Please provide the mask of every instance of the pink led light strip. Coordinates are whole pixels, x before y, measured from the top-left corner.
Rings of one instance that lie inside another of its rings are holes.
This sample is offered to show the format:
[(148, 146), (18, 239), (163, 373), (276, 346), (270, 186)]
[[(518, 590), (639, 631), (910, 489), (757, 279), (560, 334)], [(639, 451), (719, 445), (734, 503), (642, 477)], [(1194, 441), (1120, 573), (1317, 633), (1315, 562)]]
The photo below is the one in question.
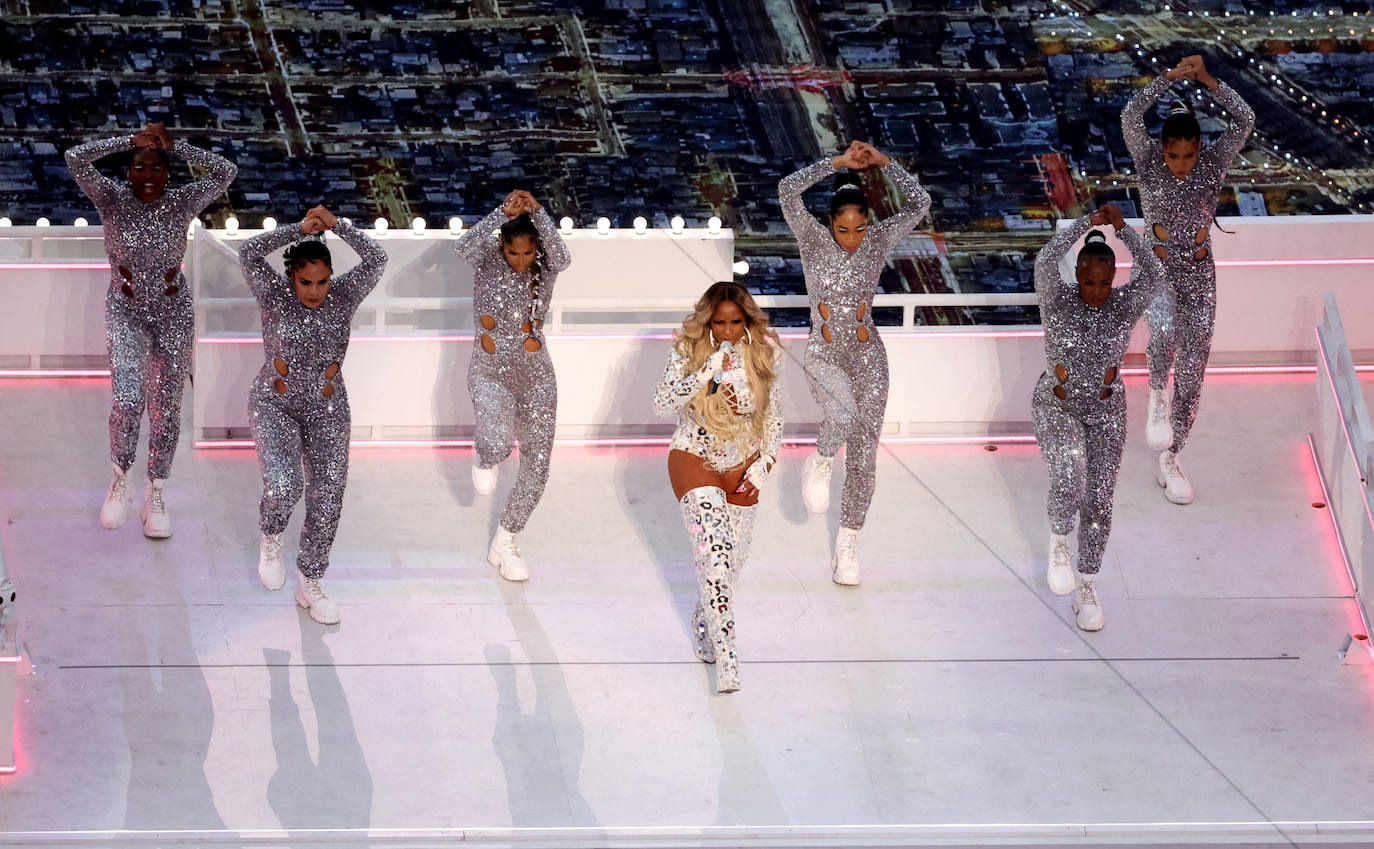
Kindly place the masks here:
[(110, 267), (108, 263), (86, 262), (59, 263), (43, 262), (21, 263), (11, 262), (0, 263), (0, 271), (43, 270), (69, 271), (92, 270), (108, 271)]
[[(0, 379), (47, 378), (57, 379), (64, 378), (108, 378), (111, 373), (107, 370), (57, 369), (0, 369)], [(1280, 366), (1210, 366), (1205, 370), (1208, 375), (1314, 374), (1317, 367), (1308, 365), (1282, 365)], [(1144, 367), (1123, 367), (1120, 371), (1123, 376), (1130, 377), (1148, 376), (1148, 369)], [(1362, 364), (1354, 366), (1356, 373), (1374, 373), (1374, 364)], [(215, 340), (220, 343), (229, 340)]]
[[(977, 444), (1035, 444), (1035, 436), (1028, 434), (1007, 434), (1003, 435), (948, 435), (884, 437), (879, 441), (885, 444), (950, 445)], [(670, 437), (606, 437), (602, 438), (555, 438), (555, 445), (573, 447), (667, 447), (672, 442)], [(350, 448), (399, 448), (422, 449), (445, 448), (472, 448), (475, 442), (470, 439), (440, 439), (418, 440), (351, 440)], [(229, 440), (197, 440), (192, 443), (194, 448), (217, 449), (247, 449), (256, 447), (253, 440), (233, 439)], [(817, 442), (815, 437), (784, 437), (783, 444), (788, 446), (813, 445)]]

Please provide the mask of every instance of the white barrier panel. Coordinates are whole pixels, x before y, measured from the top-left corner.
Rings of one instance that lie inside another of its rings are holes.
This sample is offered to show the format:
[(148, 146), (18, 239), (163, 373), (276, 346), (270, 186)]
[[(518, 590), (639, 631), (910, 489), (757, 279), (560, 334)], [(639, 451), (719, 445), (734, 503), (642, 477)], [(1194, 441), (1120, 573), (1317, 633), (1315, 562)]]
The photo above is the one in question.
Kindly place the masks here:
[[(1374, 216), (1360, 215), (1286, 217), (1222, 217), (1210, 232), (1217, 265), (1217, 318), (1210, 362), (1216, 365), (1245, 365), (1311, 363), (1314, 344), (1311, 328), (1322, 312), (1322, 292), (1332, 291), (1349, 315), (1374, 315), (1374, 288), (1369, 282), (1374, 272)], [(1351, 329), (1350, 345), (1360, 362), (1374, 355), (1374, 321)], [(1149, 335), (1143, 321), (1136, 329), (1129, 351), (1143, 355)], [(1124, 246), (1104, 227), (1120, 264), (1128, 264), (1131, 256)], [(1191, 247), (1192, 233), (1175, 236), (1184, 249)], [(1145, 223), (1136, 218), (1127, 223), (1142, 232)], [(1069, 254), (1063, 269), (1070, 273)]]
[(104, 323), (104, 302), (109, 280), (108, 264), (104, 255), (102, 230), (94, 227), (14, 227), (0, 229), (0, 295), (5, 309), (0, 309), (0, 369), (87, 369), (108, 367)]
[[(888, 436), (1027, 434), (1031, 391), (1043, 368), (1042, 337), (1033, 329), (998, 332), (976, 330), (886, 334), (892, 379), (885, 432)], [(345, 366), (356, 440), (462, 439), (472, 435), (473, 415), (465, 381), (472, 344), (470, 338), (403, 340), (354, 337)], [(665, 366), (671, 342), (666, 335), (578, 334), (549, 336), (548, 345), (559, 380), (558, 436), (565, 438), (643, 437), (671, 434), (672, 422), (653, 417), (652, 394)], [(198, 442), (248, 439), (246, 401), (249, 383), (263, 365), (259, 343), (201, 340), (200, 363), (213, 358), (218, 371), (195, 380), (195, 434)], [(821, 420), (800, 367), (806, 342), (788, 335), (784, 412), (789, 436), (815, 435)]]
[[(648, 398), (666, 353), (664, 333), (676, 325), (706, 283), (730, 278), (734, 236), (728, 231), (647, 232), (575, 230), (567, 237), (576, 262), (560, 279), (547, 328), (561, 383), (560, 419), (564, 436), (657, 434), (662, 428), (634, 398)], [(391, 257), (384, 281), (360, 309), (346, 369), (360, 438), (460, 438), (472, 430), (464, 380), (472, 328), (470, 272), (452, 251), (453, 237), (445, 230), (391, 230), (381, 237)], [(1312, 364), (1319, 291), (1334, 288), (1351, 313), (1374, 313), (1374, 289), (1363, 282), (1374, 261), (1374, 216), (1337, 216), (1320, 218), (1226, 219), (1221, 224), (1236, 234), (1215, 233), (1221, 302), (1213, 365)], [(903, 329), (883, 328), (893, 374), (886, 433), (907, 436), (1020, 433), (1029, 431), (1029, 395), (1044, 363), (1037, 328), (917, 328), (910, 326), (915, 307), (1033, 303), (1034, 295), (956, 294), (878, 295), (874, 307), (902, 307)], [(0, 368), (104, 361), (102, 314), (107, 275), (101, 261), (98, 228), (14, 228), (0, 235), (0, 248), (9, 258), (0, 269), (8, 308), (0, 316)], [(236, 246), (249, 232), (230, 239), (224, 232), (196, 230), (186, 264), (198, 294), (196, 380), (189, 424), (199, 441), (242, 435), (246, 424), (244, 398), (259, 361), (258, 313), (238, 270)], [(807, 434), (819, 418), (796, 363), (788, 372), (790, 434)], [(1374, 357), (1374, 322), (1351, 329), (1357, 360)], [(759, 303), (773, 307), (805, 306), (804, 296), (763, 296)], [(352, 263), (351, 253), (335, 238), (340, 268)], [(1138, 359), (1146, 338), (1142, 327), (1133, 344)]]
[(1335, 299), (1327, 293), (1322, 323), (1317, 329), (1318, 344), (1315, 429), (1312, 435), (1312, 444), (1345, 558), (1367, 622), (1374, 616), (1374, 530), (1374, 515), (1369, 471), (1374, 465), (1374, 427), (1353, 364)]

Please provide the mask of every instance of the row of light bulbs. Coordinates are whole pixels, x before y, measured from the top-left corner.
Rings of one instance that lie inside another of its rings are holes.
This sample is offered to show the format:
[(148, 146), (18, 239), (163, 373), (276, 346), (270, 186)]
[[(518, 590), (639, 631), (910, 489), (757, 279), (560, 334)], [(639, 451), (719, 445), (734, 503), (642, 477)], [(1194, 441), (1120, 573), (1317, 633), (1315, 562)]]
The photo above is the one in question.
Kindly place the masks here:
[[(671, 231), (676, 235), (682, 235), (686, 228), (686, 221), (681, 215), (672, 217), (670, 223)], [(411, 223), (411, 232), (416, 235), (422, 235), (428, 228), (427, 220), (422, 217), (415, 217)], [(633, 221), (633, 229), (636, 235), (646, 235), (648, 231), (648, 220), (642, 216), (637, 216)], [(708, 232), (712, 235), (718, 235), (722, 232), (723, 222), (718, 216), (711, 216), (707, 223)], [(448, 229), (450, 234), (457, 235), (462, 232), (464, 225), (460, 217), (455, 216), (448, 219)], [(559, 223), (561, 234), (570, 235), (576, 227), (576, 222), (571, 217), (563, 217)], [(610, 219), (604, 216), (597, 219), (596, 230), (601, 235), (609, 235), (612, 228)], [(235, 216), (225, 220), (225, 232), (230, 235), (238, 234), (241, 224)], [(387, 232), (391, 225), (387, 218), (378, 217), (373, 224), (374, 231), (380, 233)], [(268, 215), (262, 222), (262, 230), (275, 229), (278, 225), (277, 219)], [(78, 223), (85, 224), (85, 219), (78, 219)], [(343, 219), (351, 223), (350, 219)]]
[[(633, 229), (636, 235), (647, 235), (648, 221), (644, 216), (637, 216), (633, 221)], [(708, 232), (712, 235), (719, 235), (722, 231), (723, 222), (718, 216), (712, 216), (707, 223)], [(417, 236), (427, 231), (427, 222), (422, 216), (412, 219), (411, 230)], [(672, 232), (679, 236), (685, 232), (685, 220), (680, 216), (674, 216), (670, 222)], [(599, 217), (595, 226), (600, 235), (610, 235), (611, 221), (606, 217)], [(239, 218), (231, 217), (225, 220), (225, 231), (230, 235), (236, 235), (240, 228)], [(575, 228), (575, 221), (569, 217), (563, 217), (560, 222), (560, 230), (565, 235), (571, 234)], [(448, 224), (449, 232), (456, 235), (463, 230), (462, 218), (450, 217)], [(387, 219), (378, 217), (374, 222), (374, 230), (379, 233), (388, 231), (391, 225)], [(268, 216), (262, 220), (262, 230), (273, 230), (279, 225), (276, 217)], [(73, 225), (80, 227), (89, 226), (89, 221), (84, 216), (74, 219)], [(48, 217), (40, 217), (35, 222), (36, 226), (45, 227), (52, 225)], [(9, 227), (14, 224), (9, 217), (0, 217), (0, 227)], [(351, 223), (350, 219), (345, 218), (341, 220)]]
[[(673, 234), (681, 235), (685, 230), (685, 220), (680, 216), (674, 216), (670, 221)], [(723, 226), (720, 217), (712, 216), (708, 222), (708, 230), (711, 235), (719, 235)], [(633, 225), (636, 235), (646, 235), (648, 220), (640, 216), (634, 219)], [(449, 233), (455, 236), (463, 230), (462, 219), (456, 216), (449, 219)], [(229, 235), (236, 235), (239, 230), (238, 218), (231, 217), (225, 220), (225, 232)], [(597, 222), (597, 230), (600, 235), (610, 235), (611, 223), (607, 217), (600, 217)], [(418, 217), (412, 221), (412, 232), (417, 235), (423, 234), (428, 226), (424, 218)], [(572, 233), (575, 223), (569, 216), (560, 220), (560, 230), (565, 236)], [(746, 261), (740, 260), (733, 264), (734, 273), (742, 276), (749, 274), (750, 266)], [(274, 230), (279, 224), (274, 217), (268, 216), (262, 220), (262, 230)], [(389, 222), (384, 218), (377, 218), (373, 227), (379, 233), (389, 230)], [(41, 228), (51, 226), (51, 220), (42, 216), (34, 223)], [(74, 226), (82, 227), (89, 226), (89, 221), (81, 216), (73, 222)], [(9, 217), (0, 217), (0, 227), (11, 227), (13, 223)], [(200, 225), (198, 218), (192, 225), (192, 229)], [(345, 217), (342, 221), (351, 221)]]

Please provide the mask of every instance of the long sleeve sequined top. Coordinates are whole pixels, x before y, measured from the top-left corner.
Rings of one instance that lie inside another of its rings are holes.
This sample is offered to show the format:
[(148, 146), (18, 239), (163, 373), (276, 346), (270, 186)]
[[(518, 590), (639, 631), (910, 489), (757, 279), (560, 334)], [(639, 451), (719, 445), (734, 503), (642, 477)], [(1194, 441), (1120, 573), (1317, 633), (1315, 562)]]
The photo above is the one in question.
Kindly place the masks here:
[(379, 282), (387, 260), (386, 253), (380, 245), (350, 223), (340, 220), (332, 231), (358, 254), (359, 262), (345, 273), (333, 275), (323, 304), (314, 310), (300, 301), (290, 280), (279, 270), (268, 265), (266, 257), (274, 251), (303, 239), (299, 222), (286, 224), (248, 240), (240, 247), (240, 261), (245, 278), (261, 309), (266, 372), (277, 358), (288, 366), (287, 386), (292, 385), (290, 374), (313, 374), (343, 360), (349, 343), (352, 318), (361, 302)]
[(1255, 121), (1253, 109), (1229, 86), (1222, 82), (1211, 96), (1231, 114), (1231, 122), (1213, 144), (1199, 151), (1197, 163), (1185, 178), (1179, 180), (1167, 167), (1159, 140), (1148, 132), (1143, 118), (1173, 83), (1161, 75), (1137, 93), (1122, 113), (1122, 132), (1138, 172), (1142, 211), (1147, 228), (1158, 222), (1173, 235), (1177, 233), (1185, 243), (1192, 240), (1198, 231), (1209, 229), (1219, 200), (1219, 193), (1228, 170), (1252, 133)]
[[(912, 231), (930, 209), (931, 196), (913, 176), (894, 160), (881, 170), (902, 192), (906, 202), (897, 212), (871, 225), (858, 249), (851, 255), (836, 242), (830, 230), (808, 211), (802, 197), (804, 191), (835, 172), (832, 160), (826, 157), (782, 179), (779, 185), (779, 196), (784, 216), (798, 243), (811, 309), (811, 325), (814, 333), (827, 322), (836, 329), (852, 333), (862, 323), (873, 333), (871, 302), (889, 254), (899, 240)], [(824, 303), (830, 312), (829, 318), (822, 317), (817, 308)], [(863, 320), (856, 317), (862, 304)]]
[(538, 232), (543, 267), (536, 275), (533, 271), (516, 272), (505, 259), (498, 230), (509, 219), (499, 206), (484, 218), (459, 236), (455, 249), (474, 270), (474, 318), (491, 315), (496, 327), (483, 331), (491, 336), (499, 351), (514, 350), (528, 337), (542, 338), (542, 325), (546, 316), (558, 275), (571, 265), (571, 254), (547, 211), (541, 208), (530, 216)]
[(204, 208), (226, 190), (236, 176), (237, 166), (227, 159), (178, 139), (170, 152), (189, 163), (206, 169), (205, 176), (190, 183), (169, 187), (159, 199), (148, 204), (135, 196), (130, 186), (101, 174), (94, 163), (105, 156), (134, 150), (133, 136), (127, 135), (87, 142), (66, 151), (65, 158), (78, 185), (94, 204), (103, 225), (105, 248), (111, 266), (112, 280), (125, 285), (118, 269), (127, 268), (133, 276), (128, 282), (140, 301), (162, 293), (167, 286), (168, 271), (179, 267), (185, 253), (189, 226)]
[[(1075, 243), (1091, 227), (1087, 215), (1055, 235), (1042, 249), (1036, 258), (1034, 278), (1045, 334), (1045, 354), (1050, 374), (1061, 364), (1068, 375), (1063, 384), (1069, 402), (1090, 402), (1101, 399), (1101, 393), (1110, 386), (1113, 395), (1122, 391), (1119, 369), (1127, 349), (1133, 328), (1150, 302), (1165, 284), (1165, 270), (1139, 234), (1128, 226), (1117, 233), (1131, 252), (1134, 265), (1129, 283), (1112, 289), (1105, 303), (1097, 308), (1087, 305), (1080, 295), (1076, 281), (1066, 281), (1061, 271), (1061, 263)], [(1117, 370), (1112, 382), (1103, 381), (1109, 370)]]
[(745, 369), (741, 365), (722, 373), (722, 384), (729, 384), (735, 393), (735, 408), (743, 420), (740, 439), (730, 440), (713, 433), (686, 405), (712, 380), (714, 373), (707, 364), (689, 373), (687, 360), (674, 347), (654, 395), (655, 414), (664, 418), (677, 413), (678, 421), (670, 446), (671, 450), (682, 450), (705, 459), (711, 467), (721, 472), (738, 467), (757, 453), (777, 457), (783, 432), (782, 402), (782, 370), (783, 352), (779, 348), (775, 355), (774, 379), (769, 390), (769, 405), (764, 417), (762, 437), (756, 441), (751, 435), (756, 406)]

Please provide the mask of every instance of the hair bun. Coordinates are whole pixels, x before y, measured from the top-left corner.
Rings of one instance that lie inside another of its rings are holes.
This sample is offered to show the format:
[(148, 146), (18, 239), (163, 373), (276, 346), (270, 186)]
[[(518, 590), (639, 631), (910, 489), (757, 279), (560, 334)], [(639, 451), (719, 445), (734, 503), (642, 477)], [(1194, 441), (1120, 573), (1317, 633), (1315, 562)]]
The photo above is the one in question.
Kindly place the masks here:
[(834, 188), (834, 194), (837, 195), (844, 192), (851, 191), (863, 193), (863, 189), (856, 183), (844, 183)]
[(1093, 230), (1086, 236), (1085, 244), (1092, 244), (1097, 243), (1106, 244), (1107, 240), (1106, 236), (1101, 230)]

